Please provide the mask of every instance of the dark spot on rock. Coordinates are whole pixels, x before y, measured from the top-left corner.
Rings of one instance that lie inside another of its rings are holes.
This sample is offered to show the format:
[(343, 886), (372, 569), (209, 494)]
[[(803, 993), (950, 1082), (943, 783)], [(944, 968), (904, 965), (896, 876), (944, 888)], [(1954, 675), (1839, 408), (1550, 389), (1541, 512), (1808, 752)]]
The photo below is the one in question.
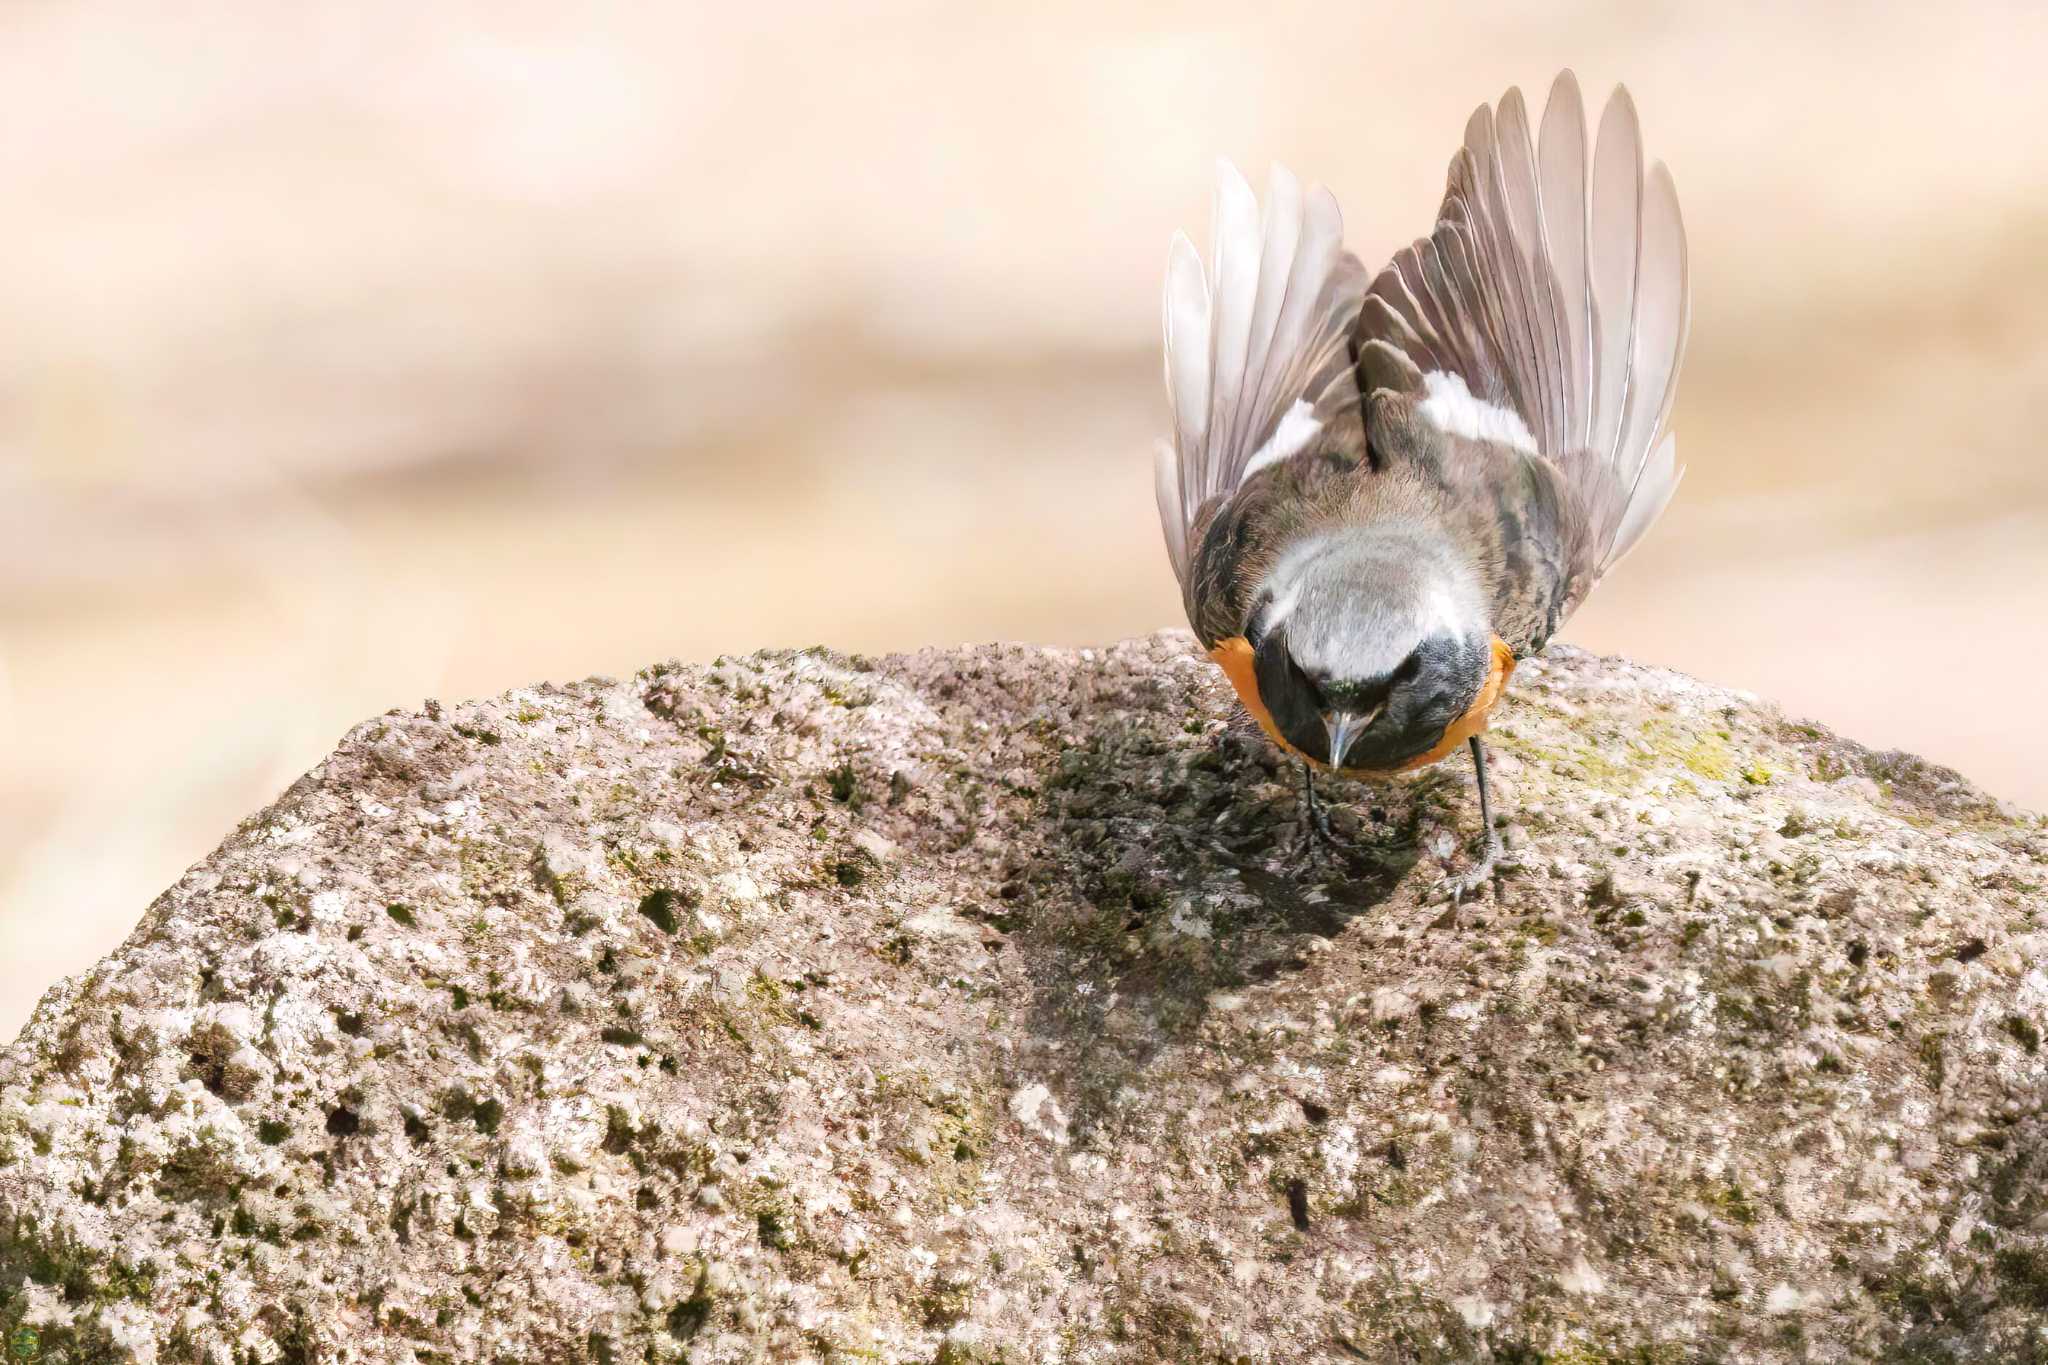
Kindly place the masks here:
[(1854, 940), (1847, 945), (1846, 953), (1850, 964), (1854, 967), (1860, 968), (1868, 961), (1869, 951), (1867, 943), (1862, 940)]
[(1398, 1142), (1390, 1140), (1387, 1145), (1386, 1152), (1386, 1158), (1389, 1166), (1398, 1171), (1406, 1169), (1408, 1164), (1405, 1152)]
[(213, 1052), (194, 1053), (198, 1075), (206, 1089), (217, 1097), (225, 1093), (225, 1057)]
[(1311, 1225), (1309, 1213), (1307, 1183), (1304, 1179), (1298, 1177), (1289, 1181), (1286, 1190), (1290, 1214), (1295, 1227), (1301, 1231), (1308, 1231)]
[(346, 1106), (338, 1106), (327, 1114), (326, 1130), (330, 1135), (341, 1137), (352, 1136), (360, 1130), (360, 1117), (354, 1110)]
[(1327, 1107), (1312, 1100), (1303, 1099), (1298, 1102), (1306, 1118), (1313, 1124), (1321, 1124), (1327, 1121), (1329, 1117), (1329, 1111)]
[(474, 1121), (479, 1131), (488, 1136), (497, 1133), (503, 1114), (503, 1104), (493, 1097), (479, 1103), (474, 1108)]
[(707, 1322), (713, 1309), (713, 1300), (704, 1279), (701, 1275), (690, 1297), (676, 1304), (667, 1315), (666, 1328), (676, 1340), (687, 1341), (695, 1337)]
[(1986, 941), (1980, 937), (1973, 937), (1956, 950), (1954, 957), (1959, 962), (1968, 963), (1982, 956), (1989, 949)]
[(639, 913), (667, 934), (675, 934), (679, 926), (678, 910), (693, 908), (699, 899), (695, 893), (668, 888), (662, 888), (651, 892), (641, 900), (638, 907)]
[(2010, 1247), (1999, 1252), (1994, 1263), (1997, 1273), (2014, 1289), (2013, 1297), (2026, 1307), (2037, 1310), (2048, 1311), (2048, 1252), (2036, 1247)]
[(271, 1119), (260, 1120), (257, 1126), (257, 1133), (260, 1141), (266, 1145), (279, 1145), (288, 1138), (290, 1131), (289, 1125), (283, 1121)]
[(387, 915), (393, 920), (407, 927), (412, 927), (417, 923), (414, 911), (409, 906), (402, 904), (392, 904), (387, 906)]

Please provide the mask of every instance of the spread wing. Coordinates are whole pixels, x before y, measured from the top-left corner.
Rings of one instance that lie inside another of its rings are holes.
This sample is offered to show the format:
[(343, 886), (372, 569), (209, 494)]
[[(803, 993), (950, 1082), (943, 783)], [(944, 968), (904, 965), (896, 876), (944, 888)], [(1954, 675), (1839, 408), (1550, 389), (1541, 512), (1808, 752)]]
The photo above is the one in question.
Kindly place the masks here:
[(1667, 424), (1688, 326), (1687, 248), (1673, 182), (1660, 162), (1645, 175), (1637, 115), (1626, 89), (1617, 88), (1602, 116), (1591, 157), (1576, 78), (1567, 70), (1557, 78), (1535, 137), (1518, 89), (1475, 111), (1451, 167), (1437, 225), (1430, 236), (1399, 252), (1374, 281), (1360, 312), (1360, 369), (1368, 389), (1393, 388), (1416, 394), (1421, 414), (1443, 430), (1500, 441), (1546, 457), (1560, 472), (1566, 490), (1560, 528), (1567, 581), (1560, 586), (1560, 614), (1569, 614), (1599, 577), (1633, 546), (1670, 500), (1681, 475)]
[(1264, 212), (1237, 169), (1220, 161), (1212, 227), (1212, 260), (1207, 270), (1186, 234), (1176, 234), (1169, 255), (1164, 301), (1165, 375), (1173, 416), (1173, 441), (1161, 445), (1156, 466), (1157, 496), (1167, 546), (1185, 597), (1189, 593), (1191, 543), (1206, 518), (1255, 471), (1307, 448), (1325, 424), (1359, 399), (1349, 343), (1367, 280), (1357, 259), (1342, 249), (1342, 217), (1333, 195), (1319, 186), (1305, 190), (1285, 167), (1273, 166)]

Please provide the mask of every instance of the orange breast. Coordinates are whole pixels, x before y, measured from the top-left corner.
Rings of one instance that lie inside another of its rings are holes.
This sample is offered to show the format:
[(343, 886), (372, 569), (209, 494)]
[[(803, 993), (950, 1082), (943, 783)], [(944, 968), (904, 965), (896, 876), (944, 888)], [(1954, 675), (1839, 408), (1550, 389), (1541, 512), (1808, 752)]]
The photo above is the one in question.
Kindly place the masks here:
[[(1393, 772), (1409, 771), (1441, 760), (1486, 728), (1489, 712), (1503, 692), (1517, 661), (1511, 649), (1497, 636), (1492, 643), (1492, 665), (1487, 679), (1471, 707), (1448, 727), (1439, 743), (1428, 751), (1391, 770), (1340, 769), (1344, 775), (1358, 777), (1386, 776)], [(1231, 682), (1245, 708), (1276, 746), (1326, 772), (1329, 766), (1301, 752), (1280, 733), (1258, 692), (1253, 651), (1247, 639), (1240, 636), (1222, 641), (1209, 655)]]

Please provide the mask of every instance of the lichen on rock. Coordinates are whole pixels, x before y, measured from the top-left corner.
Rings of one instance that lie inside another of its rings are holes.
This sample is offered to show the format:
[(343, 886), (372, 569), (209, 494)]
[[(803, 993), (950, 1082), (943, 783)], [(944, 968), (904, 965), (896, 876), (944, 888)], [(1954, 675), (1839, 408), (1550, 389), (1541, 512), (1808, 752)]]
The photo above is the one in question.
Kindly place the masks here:
[(1863, 749), (1753, 700), (1665, 672), (1561, 649), (1524, 665), (1492, 737), (1513, 865), (1477, 903), (1446, 902), (1438, 849), (1477, 820), (1464, 770), (1331, 791), (1341, 847), (1301, 860), (1294, 774), (1223, 721), (1228, 690), (1181, 633), (1094, 651), (986, 647), (866, 661), (814, 650), (679, 666), (373, 720), (161, 898), (118, 952), (51, 991), (0, 1063), (0, 1345), (47, 1360), (161, 1362), (786, 1362), (2048, 1360), (2048, 925), (2048, 829), (1924, 762)]

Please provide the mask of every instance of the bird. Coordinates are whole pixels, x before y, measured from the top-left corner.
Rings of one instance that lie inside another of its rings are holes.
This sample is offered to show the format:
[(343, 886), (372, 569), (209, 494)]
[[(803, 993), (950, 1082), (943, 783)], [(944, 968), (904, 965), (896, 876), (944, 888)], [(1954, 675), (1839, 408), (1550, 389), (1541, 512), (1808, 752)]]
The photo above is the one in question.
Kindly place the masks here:
[(1470, 752), (1485, 843), (1470, 873), (1449, 879), (1459, 896), (1486, 883), (1505, 856), (1492, 811), (1483, 734), (1518, 664), (1538, 653), (1667, 507), (1682, 478), (1669, 421), (1690, 320), (1687, 242), (1672, 177), (1661, 161), (1646, 169), (1637, 111), (1625, 87), (1616, 86), (1591, 138), (1576, 76), (1559, 73), (1535, 124), (1517, 88), (1474, 111), (1452, 160), (1434, 227), (1371, 275), (1345, 244), (1336, 197), (1274, 164), (1263, 206), (1227, 159), (1218, 162), (1208, 263), (1182, 231), (1169, 247), (1163, 302), (1165, 377), (1172, 426), (1154, 465), (1160, 520), (1191, 628), (1265, 738), (1302, 765), (1305, 837), (1331, 835), (1314, 790), (1317, 772), (1376, 780)]

